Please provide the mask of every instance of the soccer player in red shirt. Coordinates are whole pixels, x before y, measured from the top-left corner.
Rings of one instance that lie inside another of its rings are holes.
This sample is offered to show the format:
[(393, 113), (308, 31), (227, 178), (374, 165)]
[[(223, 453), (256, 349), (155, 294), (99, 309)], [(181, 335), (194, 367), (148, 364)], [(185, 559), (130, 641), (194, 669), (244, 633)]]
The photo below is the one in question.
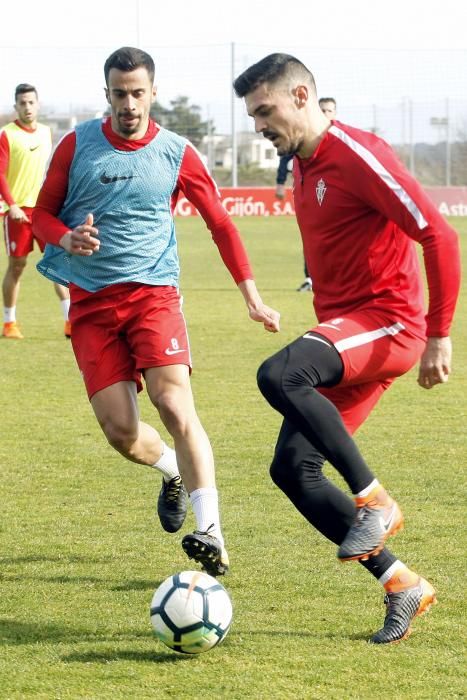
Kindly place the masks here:
[[(407, 372), (420, 359), (419, 384), (426, 389), (447, 381), (451, 368), (451, 344), (449, 333), (460, 283), (458, 238), (387, 144), (377, 136), (328, 119), (319, 107), (313, 75), (299, 60), (287, 54), (272, 54), (247, 69), (233, 82), (237, 96), (244, 97), (248, 113), (254, 120), (256, 130), (274, 143), (279, 155), (294, 154), (294, 200), (307, 265), (313, 280), (314, 303), (318, 324), (261, 365), (258, 374), (259, 388), (268, 401), (284, 418), (271, 467), (272, 478), (309, 522), (339, 547), (337, 555), (342, 561), (357, 560), (382, 583), (386, 591), (387, 613), (383, 627), (370, 638), (373, 643), (396, 642), (408, 636), (412, 619), (429, 608), (436, 599), (433, 586), (396, 558), (385, 546), (385, 539), (403, 526), (401, 510), (372, 473), (351, 436), (395, 378)], [(345, 479), (354, 496), (354, 501), (324, 478), (322, 467), (327, 459)], [(425, 317), (422, 282), (414, 242), (422, 244), (430, 297), (428, 312)]]
[[(229, 565), (221, 530), (212, 448), (195, 410), (190, 381), (191, 360), (189, 343), (178, 285), (179, 266), (173, 212), (179, 193), (183, 192), (203, 216), (224, 261), (244, 297), (250, 317), (272, 332), (279, 330), (279, 313), (262, 304), (241, 239), (220, 201), (218, 190), (195, 148), (185, 139), (159, 126), (148, 116), (156, 94), (153, 59), (146, 52), (128, 46), (111, 53), (105, 64), (106, 95), (112, 112), (110, 118), (85, 122), (63, 138), (55, 151), (33, 215), (34, 232), (49, 244), (38, 267), (47, 277), (70, 284), (72, 344), (95, 415), (110, 445), (131, 461), (156, 468), (164, 478), (158, 501), (158, 515), (165, 531), (179, 531), (186, 516), (188, 490), (198, 529), (182, 538), (183, 549), (213, 576), (225, 574)], [(140, 420), (136, 398), (143, 374), (149, 396), (175, 443), (175, 452), (163, 443), (156, 429)]]

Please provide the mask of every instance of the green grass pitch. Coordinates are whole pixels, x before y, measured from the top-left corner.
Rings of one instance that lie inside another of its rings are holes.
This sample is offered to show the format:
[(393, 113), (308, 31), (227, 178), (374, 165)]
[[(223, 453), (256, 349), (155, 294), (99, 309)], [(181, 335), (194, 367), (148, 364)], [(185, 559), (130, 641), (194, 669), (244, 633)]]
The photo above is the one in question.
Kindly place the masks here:
[[(467, 462), (467, 298), (464, 284), (453, 333), (454, 367), (449, 384), (427, 392), (417, 387), (415, 370), (395, 383), (356, 437), (374, 471), (403, 505), (406, 529), (389, 543), (394, 553), (434, 583), (440, 603), (415, 623), (413, 636), (402, 644), (383, 648), (367, 645), (367, 637), (381, 625), (384, 615), (382, 589), (358, 564), (338, 564), (334, 546), (324, 540), (298, 514), (269, 479), (268, 468), (280, 420), (256, 389), (255, 374), (260, 361), (313, 325), (312, 294), (294, 291), (302, 280), (302, 253), (295, 222), (292, 218), (238, 219), (264, 301), (282, 312), (282, 333), (272, 336), (248, 319), (241, 297), (222, 264), (201, 219), (178, 219), (183, 291), (194, 361), (192, 381), (198, 411), (214, 447), (224, 528), (233, 570), (225, 582), (234, 604), (234, 623), (223, 645), (206, 654), (187, 658), (169, 651), (152, 636), (148, 607), (155, 587), (171, 573), (192, 567), (180, 547), (181, 536), (195, 526), (191, 512), (180, 534), (163, 534), (154, 513), (160, 479), (154, 471), (128, 463), (107, 445), (93, 417), (69, 343), (63, 337), (60, 309), (51, 286), (34, 271), (35, 253), (23, 277), (18, 313), (25, 341), (0, 340), (1, 392), (0, 447), (1, 480), (0, 581), (0, 698), (4, 700), (149, 699), (202, 700), (218, 698), (263, 700), (289, 699), (462, 698), (466, 688), (462, 659), (465, 606), (463, 599), (463, 498), (463, 468)], [(141, 417), (161, 427), (145, 393), (140, 395)], [(467, 255), (467, 219), (451, 220), (459, 230), (465, 266)], [(0, 253), (0, 273), (5, 270), (5, 252)]]

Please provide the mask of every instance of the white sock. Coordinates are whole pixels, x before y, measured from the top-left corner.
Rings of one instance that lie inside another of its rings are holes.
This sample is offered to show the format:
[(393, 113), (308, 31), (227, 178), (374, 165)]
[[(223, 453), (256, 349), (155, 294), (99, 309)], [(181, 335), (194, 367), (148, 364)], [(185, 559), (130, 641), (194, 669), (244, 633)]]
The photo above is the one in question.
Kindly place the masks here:
[(4, 307), (3, 312), (4, 310), (4, 323), (16, 322), (16, 306), (12, 306), (14, 307)]
[(60, 303), (64, 320), (67, 321), (68, 319), (70, 304), (70, 298), (66, 299), (60, 300)]
[(369, 495), (373, 489), (374, 489), (379, 485), (379, 481), (375, 478), (367, 487), (356, 494), (356, 496), (361, 497), (365, 497)]
[(166, 483), (173, 478), (179, 475), (178, 465), (177, 464), (175, 451), (166, 444), (162, 442), (162, 453), (158, 461), (151, 466), (161, 472)]
[(207, 531), (210, 526), (214, 526), (210, 531), (211, 534), (220, 540), (221, 544), (224, 545), (224, 540), (221, 532), (218, 499), (218, 492), (216, 488), (211, 487), (209, 488), (199, 488), (189, 494), (190, 500), (197, 524), (197, 530), (202, 531)]
[(406, 568), (404, 564), (400, 560), (396, 560), (384, 573), (378, 580), (383, 586), (390, 580), (396, 571), (402, 568)]

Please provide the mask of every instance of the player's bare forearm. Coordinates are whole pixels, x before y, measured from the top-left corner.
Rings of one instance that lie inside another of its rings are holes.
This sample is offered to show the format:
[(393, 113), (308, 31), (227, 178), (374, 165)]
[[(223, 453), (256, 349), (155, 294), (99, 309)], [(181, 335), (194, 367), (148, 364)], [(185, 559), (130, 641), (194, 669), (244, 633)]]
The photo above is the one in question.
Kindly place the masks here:
[(428, 337), (425, 350), (421, 357), (419, 370), (418, 381), (419, 385), (426, 389), (430, 389), (437, 384), (448, 382), (448, 377), (451, 371), (452, 345), (450, 337)]
[(248, 308), (250, 318), (255, 321), (263, 323), (265, 330), (276, 333), (280, 330), (280, 313), (264, 304), (253, 280), (245, 280), (237, 284), (244, 298)]

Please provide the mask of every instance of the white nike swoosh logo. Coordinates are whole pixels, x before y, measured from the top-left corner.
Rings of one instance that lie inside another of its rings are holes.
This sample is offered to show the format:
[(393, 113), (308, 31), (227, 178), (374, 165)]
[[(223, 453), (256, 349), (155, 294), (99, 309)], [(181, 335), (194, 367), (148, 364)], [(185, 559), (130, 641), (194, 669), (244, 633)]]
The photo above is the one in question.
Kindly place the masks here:
[(171, 349), (167, 348), (165, 351), (165, 354), (169, 355), (173, 355), (178, 353), (185, 352), (185, 349)]
[(387, 520), (386, 521), (382, 515), (379, 519), (381, 527), (383, 531), (388, 532), (392, 525), (394, 520), (396, 511), (395, 504), (393, 504), (390, 514)]

